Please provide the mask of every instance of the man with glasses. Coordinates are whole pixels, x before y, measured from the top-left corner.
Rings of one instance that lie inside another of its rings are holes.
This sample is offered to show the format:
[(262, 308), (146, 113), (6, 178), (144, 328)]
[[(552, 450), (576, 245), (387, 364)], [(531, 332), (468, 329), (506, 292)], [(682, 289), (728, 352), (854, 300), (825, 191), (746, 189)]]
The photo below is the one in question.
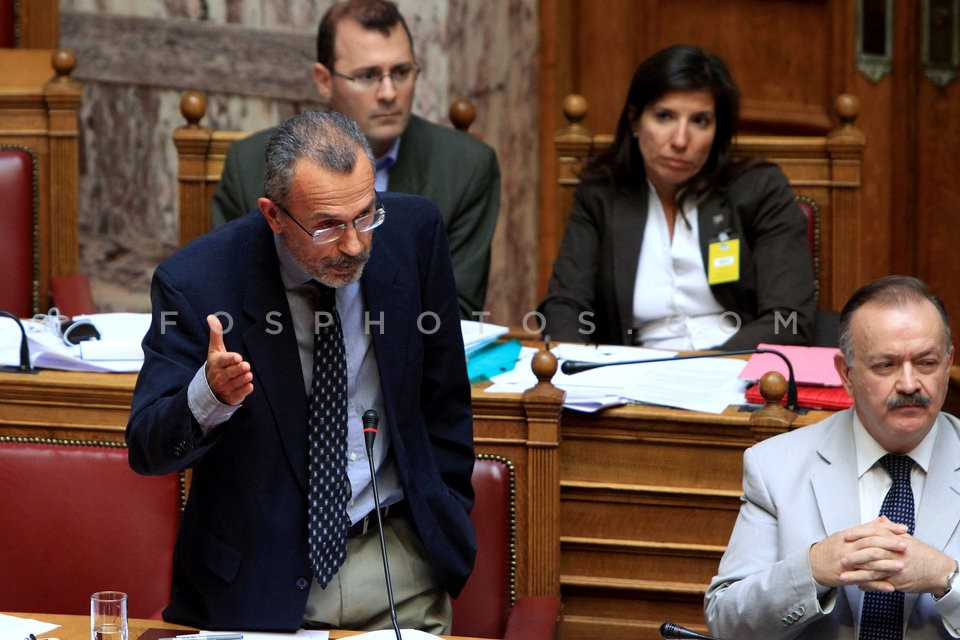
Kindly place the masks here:
[[(378, 190), (419, 194), (433, 201), (439, 208), (448, 237), (459, 296), (461, 318), (479, 319), (473, 314), (483, 309), (488, 281), (491, 245), (499, 213), (500, 177), (494, 149), (470, 135), (432, 123), (411, 114), (417, 78), (421, 70), (415, 58), (410, 30), (395, 4), (387, 0), (348, 0), (334, 4), (320, 21), (317, 40), (318, 61), (313, 65), (313, 77), (321, 97), (334, 110), (349, 116), (360, 125), (377, 160), (376, 185)], [(212, 225), (216, 227), (255, 208), (258, 197), (262, 196), (263, 150), (271, 132), (267, 129), (231, 146), (212, 205)]]
[[(143, 342), (145, 360), (137, 382), (126, 433), (132, 469), (155, 476), (192, 468), (191, 487), (174, 554), (174, 578), (164, 619), (203, 629), (294, 631), (302, 626), (372, 630), (392, 627), (377, 525), (379, 510), (391, 571), (399, 626), (445, 635), (451, 631), (451, 595), (458, 595), (472, 568), (476, 547), (471, 523), (473, 450), (471, 406), (453, 273), (445, 233), (436, 207), (421, 196), (375, 192), (375, 160), (359, 126), (341, 113), (312, 111), (300, 114), (274, 130), (266, 149), (265, 195), (258, 199), (259, 212), (215, 230), (176, 252), (155, 271), (151, 291), (153, 322)], [(368, 456), (363, 432), (371, 409), (379, 415), (379, 432)]]

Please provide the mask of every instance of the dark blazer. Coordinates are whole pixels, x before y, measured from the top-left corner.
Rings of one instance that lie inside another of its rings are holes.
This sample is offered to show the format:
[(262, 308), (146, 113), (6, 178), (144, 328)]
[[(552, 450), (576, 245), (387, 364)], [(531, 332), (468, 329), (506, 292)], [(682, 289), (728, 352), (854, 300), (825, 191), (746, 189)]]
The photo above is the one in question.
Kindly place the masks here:
[[(138, 473), (160, 475), (192, 467), (193, 479), (176, 546), (171, 601), (164, 613), (165, 619), (202, 628), (292, 630), (300, 627), (312, 578), (307, 549), (307, 405), (297, 347), (271, 230), (260, 213), (252, 213), (189, 243), (157, 268), (152, 285), (153, 323), (143, 342), (145, 361), (136, 385), (126, 436), (131, 466)], [(471, 524), (473, 451), (471, 402), (453, 280), (445, 236), (436, 208), (423, 198), (387, 193), (382, 200), (388, 218), (373, 234), (372, 255), (360, 280), (372, 328), (387, 417), (392, 445), (411, 520), (433, 562), (436, 574), (448, 592), (456, 596), (472, 569), (476, 546)], [(209, 333), (204, 316), (213, 312), (230, 315), (224, 322), (226, 348), (240, 353), (252, 366), (254, 391), (232, 417), (201, 440), (187, 402), (187, 387), (206, 357)]]
[[(500, 173), (494, 149), (471, 135), (412, 116), (401, 138), (397, 163), (389, 170), (389, 191), (418, 194), (430, 199), (439, 207), (447, 234), (459, 296), (462, 317), (476, 320), (469, 313), (483, 309), (488, 282), (491, 246), (500, 207)], [(257, 207), (257, 199), (264, 195), (265, 148), (273, 129), (266, 129), (235, 143), (229, 149), (221, 178), (212, 201), (211, 224), (216, 227)]]
[[(738, 177), (724, 194), (709, 197), (697, 207), (702, 257), (707, 266), (709, 244), (725, 231), (740, 238), (740, 281), (710, 287), (723, 309), (737, 313), (742, 321), (740, 330), (719, 347), (728, 350), (754, 348), (758, 343), (809, 344), (812, 338), (815, 307), (815, 286), (806, 233), (806, 221), (782, 172), (774, 165), (766, 163), (753, 166)], [(633, 344), (633, 301), (638, 262), (648, 210), (648, 189), (646, 183), (634, 189), (594, 183), (581, 183), (553, 270), (546, 297), (539, 308), (546, 321), (545, 331), (553, 340), (613, 344)], [(778, 311), (784, 319), (797, 312), (796, 332), (775, 320)], [(582, 312), (593, 312), (589, 319), (596, 329), (591, 335), (580, 332), (591, 328), (580, 321)]]

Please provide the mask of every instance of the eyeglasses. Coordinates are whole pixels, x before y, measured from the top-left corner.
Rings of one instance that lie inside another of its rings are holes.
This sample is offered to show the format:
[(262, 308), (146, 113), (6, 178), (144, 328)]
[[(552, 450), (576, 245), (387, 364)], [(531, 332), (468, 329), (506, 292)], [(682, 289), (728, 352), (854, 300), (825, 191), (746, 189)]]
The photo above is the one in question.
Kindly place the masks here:
[(313, 244), (326, 244), (339, 240), (348, 227), (352, 227), (359, 233), (366, 233), (381, 225), (385, 219), (385, 211), (377, 194), (376, 201), (376, 208), (374, 212), (355, 218), (352, 222), (336, 224), (334, 220), (328, 220), (329, 225), (311, 232), (305, 227), (281, 204), (274, 202), (277, 207), (299, 227), (306, 233), (311, 236)]
[(333, 75), (352, 82), (360, 89), (366, 91), (374, 91), (378, 89), (385, 78), (389, 78), (395, 87), (406, 87), (412, 84), (421, 70), (420, 66), (415, 63), (405, 63), (394, 67), (385, 73), (381, 73), (379, 69), (371, 69), (351, 76), (332, 70)]

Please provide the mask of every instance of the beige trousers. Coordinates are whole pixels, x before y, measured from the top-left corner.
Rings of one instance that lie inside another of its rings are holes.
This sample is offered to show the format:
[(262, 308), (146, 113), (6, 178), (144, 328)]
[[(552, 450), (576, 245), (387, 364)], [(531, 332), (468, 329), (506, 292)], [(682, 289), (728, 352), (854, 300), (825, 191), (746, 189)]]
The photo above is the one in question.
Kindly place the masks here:
[[(365, 535), (348, 540), (346, 560), (325, 590), (314, 580), (310, 592), (304, 617), (304, 626), (308, 628), (352, 629), (366, 631), (392, 628), (379, 537), (376, 526), (371, 526)], [(405, 517), (391, 517), (384, 520), (384, 534), (389, 562), (399, 628), (410, 628), (440, 635), (450, 635), (452, 612), (450, 599), (433, 574), (425, 549)]]

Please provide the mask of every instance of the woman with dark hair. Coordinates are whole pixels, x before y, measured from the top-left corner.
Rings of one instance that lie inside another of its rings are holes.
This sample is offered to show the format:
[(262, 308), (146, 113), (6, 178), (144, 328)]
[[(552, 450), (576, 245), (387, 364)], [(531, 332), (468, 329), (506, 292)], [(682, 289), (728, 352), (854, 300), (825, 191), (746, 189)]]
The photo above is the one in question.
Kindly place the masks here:
[(669, 349), (746, 349), (761, 343), (809, 344), (813, 335), (815, 289), (804, 216), (781, 169), (768, 161), (731, 159), (731, 146), (738, 119), (739, 92), (722, 60), (694, 46), (678, 45), (661, 50), (642, 63), (635, 72), (613, 142), (585, 168), (545, 297), (539, 308), (546, 321), (544, 332), (553, 340), (636, 345)]

